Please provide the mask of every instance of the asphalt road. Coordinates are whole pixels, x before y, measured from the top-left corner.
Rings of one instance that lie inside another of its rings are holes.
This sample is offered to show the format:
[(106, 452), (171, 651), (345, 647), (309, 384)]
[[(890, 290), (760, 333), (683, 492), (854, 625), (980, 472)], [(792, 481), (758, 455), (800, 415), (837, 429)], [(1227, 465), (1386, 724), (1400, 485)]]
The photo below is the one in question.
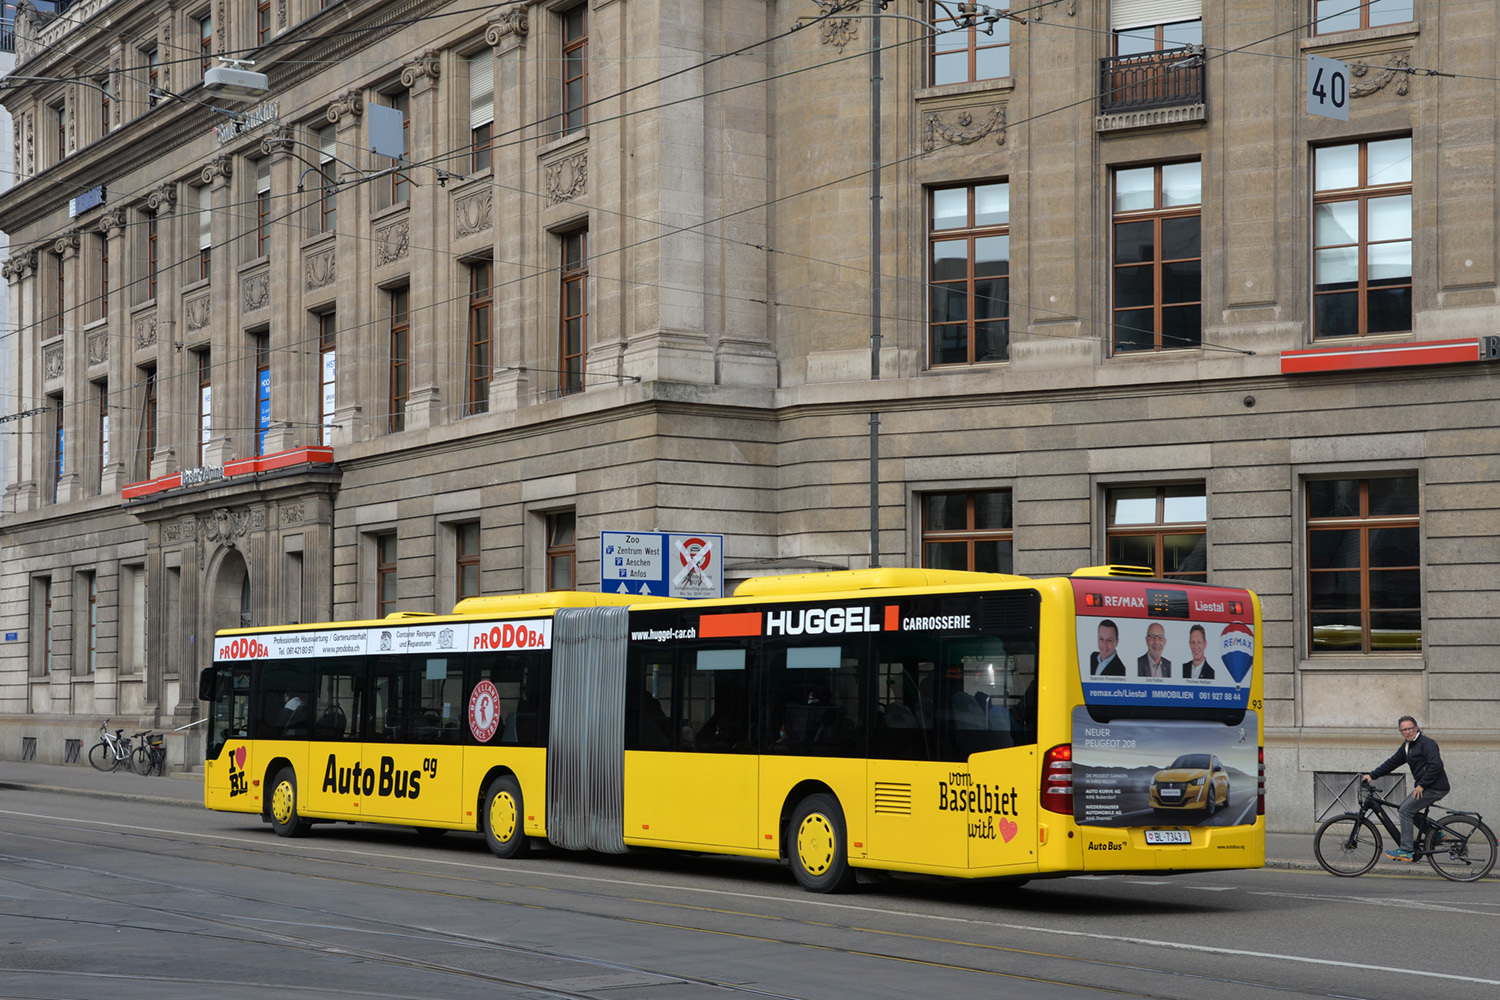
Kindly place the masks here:
[(1455, 885), (1417, 867), (1340, 880), (1319, 872), (1282, 869), (1166, 878), (1102, 877), (1034, 882), (1022, 888), (921, 878), (895, 878), (837, 898), (807, 894), (775, 863), (662, 854), (604, 857), (547, 851), (506, 863), (490, 856), (477, 834), (421, 839), (413, 831), (348, 825), (318, 827), (306, 839), (280, 840), (256, 819), (146, 801), (110, 800), (12, 788), (0, 791), (0, 997), (289, 997), (594, 998), (600, 1000), (731, 998), (1074, 998), (1104, 996), (1189, 998), (1352, 997), (1494, 998), (1500, 983), (1493, 947), (1500, 924), (1500, 880)]

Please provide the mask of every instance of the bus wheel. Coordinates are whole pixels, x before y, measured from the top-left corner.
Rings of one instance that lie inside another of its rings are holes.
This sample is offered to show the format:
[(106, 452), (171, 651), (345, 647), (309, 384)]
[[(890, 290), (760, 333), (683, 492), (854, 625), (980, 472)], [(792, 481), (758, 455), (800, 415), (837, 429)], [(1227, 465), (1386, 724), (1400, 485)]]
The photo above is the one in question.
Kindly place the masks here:
[(513, 777), (506, 775), (495, 779), (486, 789), (483, 807), (484, 828), (487, 842), (492, 853), (501, 858), (516, 858), (527, 852), (529, 841), (523, 830), (523, 802), (520, 787)]
[(855, 883), (855, 872), (848, 866), (844, 817), (837, 801), (832, 795), (818, 793), (803, 799), (793, 814), (787, 833), (787, 847), (793, 873), (799, 884), (809, 891), (824, 893), (848, 891)]
[(272, 782), (270, 800), (270, 812), (273, 829), (279, 837), (295, 837), (305, 835), (310, 828), (310, 824), (299, 817), (297, 805), (297, 790), (295, 773), (292, 767), (283, 767), (276, 775)]

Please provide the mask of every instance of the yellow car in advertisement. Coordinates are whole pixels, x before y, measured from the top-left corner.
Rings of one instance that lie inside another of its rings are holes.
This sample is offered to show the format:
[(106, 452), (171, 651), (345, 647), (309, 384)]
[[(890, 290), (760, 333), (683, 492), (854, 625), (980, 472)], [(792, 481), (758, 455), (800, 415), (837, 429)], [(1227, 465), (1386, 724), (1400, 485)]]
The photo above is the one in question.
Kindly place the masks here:
[(1150, 785), (1150, 806), (1158, 812), (1201, 810), (1212, 816), (1220, 806), (1227, 806), (1229, 798), (1229, 776), (1217, 755), (1202, 753), (1181, 754), (1166, 768), (1156, 772)]

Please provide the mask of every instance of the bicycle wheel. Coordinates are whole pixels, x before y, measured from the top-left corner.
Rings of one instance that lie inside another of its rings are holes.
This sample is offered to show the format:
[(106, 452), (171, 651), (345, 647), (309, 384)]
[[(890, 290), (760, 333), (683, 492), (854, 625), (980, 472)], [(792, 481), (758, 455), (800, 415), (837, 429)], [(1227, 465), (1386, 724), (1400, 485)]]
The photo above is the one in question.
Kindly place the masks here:
[(1359, 876), (1371, 870), (1380, 856), (1382, 839), (1376, 826), (1359, 814), (1348, 813), (1328, 819), (1321, 825), (1315, 835), (1315, 855), (1320, 865), (1331, 874), (1343, 877)]
[(1480, 879), (1491, 871), (1496, 861), (1496, 836), (1483, 824), (1467, 816), (1451, 815), (1440, 821), (1435, 821), (1427, 840), (1428, 861), (1440, 875), (1451, 880), (1468, 882)]
[(106, 742), (102, 740), (92, 747), (88, 756), (90, 764), (96, 769), (103, 772), (113, 772), (118, 767), (119, 763), (114, 754), (111, 746)]
[(136, 749), (132, 757), (132, 769), (139, 775), (148, 776), (152, 773), (153, 761), (151, 751), (148, 746), (142, 745)]

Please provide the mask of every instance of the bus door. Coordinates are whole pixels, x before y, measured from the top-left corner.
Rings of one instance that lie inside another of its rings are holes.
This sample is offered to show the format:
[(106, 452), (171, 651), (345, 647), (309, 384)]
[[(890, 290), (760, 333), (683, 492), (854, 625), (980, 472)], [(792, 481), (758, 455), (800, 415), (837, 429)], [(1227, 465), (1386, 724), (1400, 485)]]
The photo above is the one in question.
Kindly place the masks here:
[[(757, 847), (758, 760), (754, 752), (752, 721), (755, 694), (747, 663), (748, 641), (734, 639), (632, 642), (626, 681), (624, 835), (631, 841), (737, 849)], [(675, 614), (639, 618), (672, 622), (670, 627), (642, 632), (678, 632)]]
[[(964, 818), (970, 869), (984, 869), (1036, 865), (1039, 769), (1036, 747), (1037, 713), (1037, 668), (1035, 642), (985, 636), (969, 645), (957, 662), (961, 668), (961, 704), (975, 703), (980, 711), (955, 717), (950, 735), (957, 753), (968, 761), (960, 813)], [(950, 795), (949, 807), (959, 803)]]
[(347, 819), (359, 819), (362, 794), (355, 782), (355, 766), (361, 764), (362, 754), (360, 721), (367, 688), (365, 668), (359, 659), (351, 658), (324, 658), (315, 662), (312, 673), (313, 687), (309, 718), (311, 741), (307, 773), (299, 776), (299, 793), (305, 811), (319, 815)]
[(459, 824), (463, 817), (463, 754), (460, 746), (463, 676), (462, 655), (436, 655), (423, 652), (377, 658), (372, 662), (365, 739), (361, 751), (360, 810), (365, 819), (410, 823)]

